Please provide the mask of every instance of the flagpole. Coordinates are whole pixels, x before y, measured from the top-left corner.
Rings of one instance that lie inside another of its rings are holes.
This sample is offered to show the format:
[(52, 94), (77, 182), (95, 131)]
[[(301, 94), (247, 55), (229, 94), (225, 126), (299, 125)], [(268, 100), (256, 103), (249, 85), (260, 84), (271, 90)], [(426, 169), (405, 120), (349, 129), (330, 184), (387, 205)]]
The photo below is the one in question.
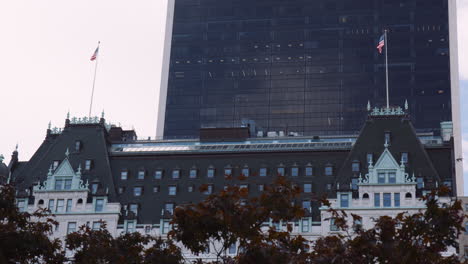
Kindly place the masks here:
[[(90, 104), (89, 113), (88, 117), (92, 117), (91, 116), (93, 101), (95, 86), (96, 77), (98, 62), (99, 58), (99, 54), (97, 54), (96, 59), (96, 61), (94, 75), (92, 89)], [(99, 49), (100, 43), (100, 41), (98, 41), (98, 48), (96, 49)]]
[(384, 30), (385, 48), (385, 55), (386, 73), (386, 98), (387, 108), (389, 108), (389, 88), (388, 71), (388, 50), (387, 33), (387, 29)]

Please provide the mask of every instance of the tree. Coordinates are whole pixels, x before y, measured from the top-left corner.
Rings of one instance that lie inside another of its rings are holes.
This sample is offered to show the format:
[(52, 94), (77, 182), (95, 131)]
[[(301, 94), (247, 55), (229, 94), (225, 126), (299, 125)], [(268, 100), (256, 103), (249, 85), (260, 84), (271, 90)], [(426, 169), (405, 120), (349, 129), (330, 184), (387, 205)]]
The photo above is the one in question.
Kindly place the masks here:
[(0, 263), (63, 263), (65, 259), (60, 240), (49, 238), (53, 230), (58, 224), (48, 210), (44, 209), (40, 209), (33, 213), (24, 212), (20, 212), (15, 201), (15, 190), (13, 186), (9, 185), (0, 186)]
[(148, 264), (153, 263), (176, 264), (183, 263), (183, 258), (181, 250), (177, 245), (175, 245), (171, 239), (163, 239), (160, 237), (153, 239), (153, 245), (144, 251), (144, 262), (142, 263)]
[[(231, 263), (235, 259), (228, 257), (226, 253), (230, 246), (236, 244), (239, 253), (235, 260), (240, 263), (252, 263), (256, 262), (273, 263), (288, 263), (301, 258), (306, 250), (305, 240), (301, 236), (293, 237), (289, 235), (292, 228), (291, 221), (299, 219), (305, 214), (303, 208), (292, 203), (300, 193), (300, 189), (289, 182), (283, 177), (278, 177), (273, 186), (267, 186), (262, 194), (258, 197), (248, 197), (247, 189), (237, 186), (230, 186), (218, 193), (210, 195), (203, 201), (197, 204), (191, 204), (178, 207), (175, 211), (172, 222), (174, 228), (168, 235), (195, 253), (202, 253), (209, 247), (215, 250), (217, 262)], [(275, 223), (286, 223), (288, 231), (277, 230), (273, 227), (268, 227), (263, 224), (271, 221)], [(199, 190), (205, 191), (206, 185)]]

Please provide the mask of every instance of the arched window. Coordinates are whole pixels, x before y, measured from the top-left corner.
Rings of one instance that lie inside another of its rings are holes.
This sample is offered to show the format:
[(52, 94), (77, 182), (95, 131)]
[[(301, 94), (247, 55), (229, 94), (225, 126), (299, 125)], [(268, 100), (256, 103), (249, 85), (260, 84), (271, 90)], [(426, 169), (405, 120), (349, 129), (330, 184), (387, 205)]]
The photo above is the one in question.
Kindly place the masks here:
[(83, 200), (81, 198), (77, 200), (77, 205), (81, 205), (83, 202)]
[(364, 193), (362, 197), (364, 199), (369, 199), (369, 194), (368, 193)]
[(38, 202), (39, 207), (40, 206), (43, 206), (44, 204), (44, 200), (40, 199)]
[(412, 194), (409, 192), (405, 194), (405, 198), (409, 199), (412, 198)]

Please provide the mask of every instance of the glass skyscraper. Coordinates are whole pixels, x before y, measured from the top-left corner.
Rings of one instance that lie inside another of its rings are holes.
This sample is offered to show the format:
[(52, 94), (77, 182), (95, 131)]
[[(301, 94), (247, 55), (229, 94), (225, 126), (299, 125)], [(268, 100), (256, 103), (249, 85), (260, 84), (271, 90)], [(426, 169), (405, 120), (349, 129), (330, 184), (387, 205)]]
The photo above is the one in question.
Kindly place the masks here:
[(248, 125), (259, 135), (272, 131), (308, 135), (354, 134), (361, 128), (366, 117), (366, 102), (379, 106), (385, 105), (385, 56), (376, 50), (377, 42), (384, 29), (388, 29), (388, 48), (390, 104), (402, 106), (408, 99), (410, 115), (416, 128), (421, 131), (439, 129), (441, 121), (452, 121), (452, 102), (456, 73), (451, 73), (451, 54), (453, 50), (451, 33), (455, 28), (452, 0), (224, 0), (171, 0), (169, 6), (165, 74), (161, 90), (159, 128), (166, 138), (183, 137), (197, 137), (201, 127), (233, 127)]

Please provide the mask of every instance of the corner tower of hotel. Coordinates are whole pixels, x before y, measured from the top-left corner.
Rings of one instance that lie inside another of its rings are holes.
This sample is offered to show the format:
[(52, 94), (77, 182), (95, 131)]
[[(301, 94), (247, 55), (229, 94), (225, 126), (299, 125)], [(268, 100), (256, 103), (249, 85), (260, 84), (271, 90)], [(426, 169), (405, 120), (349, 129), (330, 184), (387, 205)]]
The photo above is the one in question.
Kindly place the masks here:
[(353, 135), (359, 132), (367, 117), (366, 106), (369, 100), (373, 106), (385, 106), (385, 54), (379, 54), (376, 48), (377, 42), (384, 29), (388, 30), (388, 57), (390, 105), (401, 105), (407, 100), (411, 119), (417, 133), (440, 135), (441, 130), (453, 130), (454, 152), (452, 158), (455, 169), (457, 195), (463, 195), (463, 174), (461, 158), (461, 138), (458, 70), (456, 0), (287, 0), (169, 0), (168, 5), (163, 68), (158, 117), (157, 136), (170, 138), (198, 138), (200, 128), (249, 126), (251, 136), (262, 137), (276, 135), (305, 136), (318, 135)]

